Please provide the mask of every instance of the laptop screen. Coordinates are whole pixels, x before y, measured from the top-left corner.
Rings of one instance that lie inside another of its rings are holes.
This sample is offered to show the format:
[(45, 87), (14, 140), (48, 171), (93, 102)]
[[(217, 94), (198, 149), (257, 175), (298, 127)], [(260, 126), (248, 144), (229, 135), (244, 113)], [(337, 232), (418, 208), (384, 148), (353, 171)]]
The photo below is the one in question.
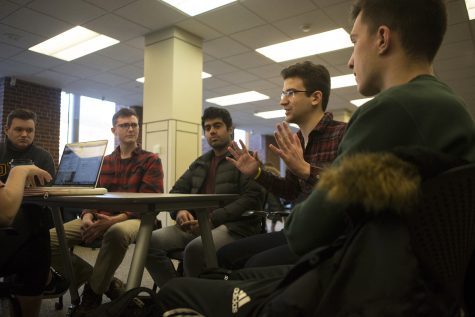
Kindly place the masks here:
[(83, 142), (67, 144), (64, 149), (56, 175), (52, 186), (76, 186), (95, 187), (97, 183), (103, 160), (104, 155), (107, 145), (107, 140)]

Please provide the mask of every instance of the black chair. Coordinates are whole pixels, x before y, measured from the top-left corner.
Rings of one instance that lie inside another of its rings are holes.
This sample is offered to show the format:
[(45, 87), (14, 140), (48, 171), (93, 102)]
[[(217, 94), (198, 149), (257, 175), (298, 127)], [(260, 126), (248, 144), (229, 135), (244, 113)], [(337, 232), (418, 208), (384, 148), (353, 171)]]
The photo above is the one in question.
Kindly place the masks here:
[(404, 216), (410, 231), (412, 244), (417, 257), (429, 274), (433, 276), (436, 282), (446, 290), (448, 295), (455, 299), (457, 305), (464, 308), (465, 316), (475, 316), (475, 182), (475, 163), (447, 171), (434, 178), (428, 180), (422, 184), (422, 194), (417, 212), (409, 213)]

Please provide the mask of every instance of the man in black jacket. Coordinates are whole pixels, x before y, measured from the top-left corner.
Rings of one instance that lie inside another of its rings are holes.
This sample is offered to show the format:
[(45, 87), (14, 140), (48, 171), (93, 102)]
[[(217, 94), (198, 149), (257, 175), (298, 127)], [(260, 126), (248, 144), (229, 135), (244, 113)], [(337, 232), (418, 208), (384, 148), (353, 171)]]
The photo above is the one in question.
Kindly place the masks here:
[[(263, 191), (261, 187), (250, 178), (241, 173), (225, 158), (230, 155), (227, 150), (232, 141), (233, 128), (231, 116), (227, 110), (210, 106), (204, 112), (202, 119), (202, 126), (208, 143), (212, 149), (195, 160), (188, 169), (177, 181), (170, 192), (174, 193), (209, 194), (240, 194), (239, 198), (223, 207), (210, 211), (210, 218), (214, 243), (217, 249), (240, 238), (258, 233), (261, 229), (260, 219), (252, 217), (241, 217), (242, 213), (247, 210), (258, 209), (262, 207)], [(199, 234), (199, 227), (194, 210), (179, 210), (171, 214), (172, 218), (176, 220), (176, 224), (153, 232), (146, 264), (147, 269), (156, 283), (161, 287), (170, 279), (176, 276), (176, 272), (168, 254), (172, 250), (184, 250), (184, 275), (189, 276), (197, 276), (205, 267), (203, 258), (202, 243)]]

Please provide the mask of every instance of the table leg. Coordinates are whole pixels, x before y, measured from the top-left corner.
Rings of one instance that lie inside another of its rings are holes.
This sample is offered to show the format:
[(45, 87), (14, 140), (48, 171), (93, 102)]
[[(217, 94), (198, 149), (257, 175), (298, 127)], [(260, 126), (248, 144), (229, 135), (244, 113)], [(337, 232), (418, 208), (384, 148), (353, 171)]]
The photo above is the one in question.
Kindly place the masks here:
[(196, 212), (200, 229), (202, 242), (203, 246), (203, 250), (205, 258), (206, 268), (214, 268), (218, 267), (217, 262), (216, 251), (214, 243), (211, 232), (211, 224), (210, 226), (208, 211), (206, 210), (200, 210)]
[(52, 207), (52, 214), (59, 243), (61, 252), (62, 252), (66, 271), (65, 272), (66, 276), (70, 282), (69, 290), (71, 298), (71, 303), (73, 307), (79, 305), (80, 299), (77, 285), (73, 270), (70, 252), (66, 242), (65, 234), (61, 212), (60, 207)]
[(150, 212), (143, 214), (137, 237), (135, 248), (133, 254), (128, 276), (126, 287), (126, 291), (140, 286), (143, 274), (145, 263), (146, 258), (149, 246), (151, 235), (154, 225), (155, 220), (157, 213), (153, 212)]

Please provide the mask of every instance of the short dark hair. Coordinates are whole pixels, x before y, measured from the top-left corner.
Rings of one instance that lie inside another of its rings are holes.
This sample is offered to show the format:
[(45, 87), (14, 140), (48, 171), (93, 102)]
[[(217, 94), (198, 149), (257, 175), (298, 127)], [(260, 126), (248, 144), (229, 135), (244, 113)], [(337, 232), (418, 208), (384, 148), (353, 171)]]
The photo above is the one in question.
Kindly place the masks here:
[(6, 126), (7, 128), (11, 126), (13, 119), (17, 118), (23, 120), (33, 120), (36, 126), (37, 121), (37, 117), (36, 113), (30, 110), (21, 108), (17, 108), (9, 113), (7, 117)]
[(327, 107), (329, 99), (331, 87), (331, 81), (329, 72), (325, 66), (321, 65), (317, 65), (309, 61), (304, 62), (295, 64), (290, 66), (286, 68), (281, 71), (281, 75), (284, 80), (288, 78), (296, 77), (302, 79), (304, 86), (307, 91), (306, 95), (309, 96), (316, 91), (322, 91), (322, 108), (324, 112)]
[(400, 35), (402, 46), (410, 57), (420, 58), (422, 57), (432, 62), (441, 44), (447, 28), (447, 15), (446, 6), (443, 0), (356, 0), (353, 5), (351, 13), (351, 17), (354, 21), (361, 12), (361, 20), (369, 26), (370, 32), (375, 32), (379, 26), (385, 25)]
[(205, 129), (205, 122), (206, 120), (215, 119), (217, 118), (222, 119), (227, 128), (232, 128), (233, 124), (232, 119), (230, 113), (226, 109), (215, 107), (209, 107), (204, 110), (203, 115), (201, 118), (201, 122), (203, 130)]
[(114, 127), (117, 123), (117, 119), (120, 117), (126, 117), (135, 116), (138, 120), (138, 116), (136, 112), (136, 111), (130, 108), (122, 108), (114, 114), (112, 118), (112, 123)]

